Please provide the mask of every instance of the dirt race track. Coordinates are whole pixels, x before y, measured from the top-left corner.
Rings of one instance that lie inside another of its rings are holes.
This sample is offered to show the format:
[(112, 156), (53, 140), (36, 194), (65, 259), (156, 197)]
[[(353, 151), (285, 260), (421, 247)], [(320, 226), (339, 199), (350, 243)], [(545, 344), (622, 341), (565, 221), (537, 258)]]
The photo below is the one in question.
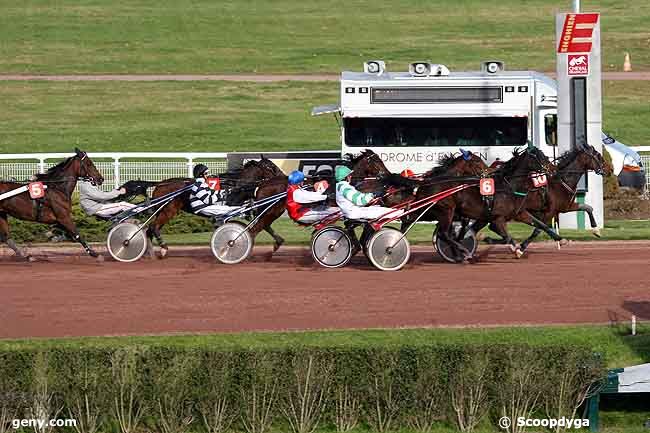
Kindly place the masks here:
[(216, 265), (207, 248), (172, 247), (167, 260), (150, 259), (131, 264), (95, 260), (78, 254), (79, 249), (40, 251), (48, 256), (35, 263), (16, 262), (4, 249), (0, 258), (0, 338), (179, 333), (350, 328), (371, 328), (602, 322), (626, 320), (633, 314), (650, 320), (650, 285), (647, 281), (650, 241), (617, 242), (573, 243), (558, 251), (553, 244), (534, 244), (526, 258), (517, 261), (502, 247), (481, 247), (481, 262), (471, 265), (444, 264), (426, 247), (416, 247), (410, 264), (400, 272), (380, 272), (371, 267), (362, 256), (357, 256), (347, 268), (335, 270), (323, 269), (313, 263), (306, 248), (284, 248), (268, 262), (268, 248), (258, 247), (249, 261), (236, 266)]

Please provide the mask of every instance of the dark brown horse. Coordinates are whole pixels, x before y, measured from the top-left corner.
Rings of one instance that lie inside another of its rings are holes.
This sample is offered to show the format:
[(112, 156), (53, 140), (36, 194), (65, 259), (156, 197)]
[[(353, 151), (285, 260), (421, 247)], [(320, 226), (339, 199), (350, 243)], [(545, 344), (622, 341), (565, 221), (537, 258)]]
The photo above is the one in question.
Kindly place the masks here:
[[(459, 192), (440, 202), (430, 210), (429, 219), (438, 221), (439, 226), (438, 235), (451, 245), (459, 262), (471, 258), (469, 252), (459, 243), (452, 238), (450, 232), (454, 218), (459, 217), (470, 219), (475, 221), (471, 228), (477, 232), (490, 223), (491, 229), (500, 235), (518, 256), (522, 254), (515, 242), (507, 231), (507, 222), (511, 220), (517, 220), (542, 229), (558, 240), (562, 239), (547, 226), (526, 211), (526, 202), (529, 191), (532, 187), (529, 177), (530, 173), (543, 171), (543, 166), (538, 149), (530, 149), (522, 151), (514, 150), (513, 158), (488, 176), (494, 178), (496, 191), (492, 198), (487, 198), (481, 195), (478, 188), (470, 188)], [(458, 185), (463, 180), (452, 180), (448, 182), (437, 182), (427, 187), (421, 187), (418, 191), (418, 198), (422, 198), (442, 190)]]
[[(596, 221), (593, 215), (593, 208), (587, 204), (580, 204), (575, 202), (576, 191), (579, 180), (586, 171), (591, 170), (601, 175), (610, 175), (613, 171), (612, 167), (592, 145), (584, 148), (576, 148), (560, 156), (556, 166), (550, 175), (548, 185), (545, 190), (530, 197), (527, 203), (527, 210), (534, 214), (538, 219), (549, 225), (554, 217), (560, 213), (565, 213), (579, 211), (586, 211), (595, 236), (600, 236)], [(541, 233), (541, 229), (535, 228), (531, 235), (521, 244), (522, 252)]]
[[(0, 201), (0, 242), (5, 242), (19, 257), (28, 258), (9, 236), (8, 216), (23, 220), (37, 222), (57, 226), (64, 230), (72, 239), (80, 243), (88, 254), (94, 257), (99, 256), (80, 236), (72, 217), (72, 195), (78, 179), (87, 179), (98, 184), (103, 183), (103, 178), (85, 152), (75, 149), (75, 155), (49, 169), (46, 173), (36, 175), (33, 181), (42, 182), (47, 188), (42, 199), (33, 200), (28, 192), (24, 192), (9, 198)], [(0, 195), (26, 185), (15, 182), (1, 182), (0, 187)]]
[[(281, 170), (269, 159), (262, 157), (260, 161), (254, 160), (248, 161), (242, 168), (219, 175), (223, 188), (229, 190), (227, 197), (227, 204), (233, 206), (243, 205), (248, 199), (260, 200), (286, 190), (287, 184), (287, 178)], [(161, 235), (161, 228), (181, 211), (192, 212), (190, 204), (190, 190), (174, 199), (159, 212), (148, 228), (147, 233), (149, 239), (155, 238), (161, 249), (159, 254), (165, 258), (168, 247)], [(273, 204), (271, 209), (257, 209), (256, 212), (267, 211), (249, 230), (253, 238), (262, 230), (267, 231), (273, 238), (275, 242), (273, 251), (277, 250), (285, 240), (273, 231), (271, 225), (284, 211), (285, 199)], [(157, 183), (152, 194), (152, 198), (158, 198), (182, 188), (193, 183), (195, 179), (187, 178), (174, 178)]]

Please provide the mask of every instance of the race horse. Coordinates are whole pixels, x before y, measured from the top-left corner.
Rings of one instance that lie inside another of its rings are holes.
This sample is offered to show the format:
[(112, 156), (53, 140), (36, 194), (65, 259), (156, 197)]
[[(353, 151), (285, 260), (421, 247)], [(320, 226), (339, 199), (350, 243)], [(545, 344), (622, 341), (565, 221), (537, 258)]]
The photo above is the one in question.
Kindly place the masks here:
[[(422, 199), (439, 191), (437, 190), (429, 194), (421, 194), (420, 191), (435, 189), (436, 185), (446, 184), (450, 188), (464, 182), (471, 180), (478, 182), (478, 176), (488, 168), (481, 158), (471, 152), (460, 149), (460, 153), (443, 155), (439, 161), (439, 165), (428, 172), (413, 179), (405, 178), (398, 174), (391, 173), (385, 166), (379, 156), (371, 150), (365, 150), (355, 157), (347, 156), (348, 163), (353, 167), (352, 181), (356, 183), (359, 190), (366, 192), (378, 192), (383, 195), (381, 200), (384, 205), (390, 207), (401, 205), (416, 200)], [(452, 239), (451, 226), (453, 219), (447, 223), (446, 218), (439, 227), (439, 232), (444, 240), (451, 239), (451, 243), (458, 244), (458, 239)], [(420, 213), (415, 212), (402, 218), (401, 232), (404, 232)], [(420, 220), (427, 221), (437, 220), (436, 216), (426, 212)], [(361, 238), (361, 246), (370, 233), (368, 225)]]
[[(594, 236), (601, 237), (593, 213), (593, 208), (587, 204), (575, 203), (576, 191), (579, 180), (588, 170), (600, 175), (611, 175), (613, 168), (594, 147), (590, 145), (585, 147), (578, 147), (565, 153), (558, 158), (556, 166), (549, 175), (548, 184), (544, 191), (539, 191), (530, 197), (526, 204), (527, 210), (533, 214), (540, 220), (549, 225), (554, 217), (560, 213), (565, 213), (579, 211), (585, 211), (589, 218)], [(543, 231), (536, 227), (531, 234), (521, 245), (521, 250), (525, 251), (529, 244)]]
[[(20, 257), (27, 259), (32, 258), (20, 249), (9, 235), (8, 216), (23, 220), (58, 226), (63, 230), (74, 240), (80, 243), (88, 254), (93, 257), (99, 256), (80, 236), (72, 217), (72, 195), (78, 179), (85, 179), (100, 185), (105, 180), (85, 152), (75, 149), (75, 155), (65, 160), (43, 173), (34, 176), (33, 181), (42, 183), (46, 187), (43, 198), (33, 200), (27, 191), (0, 201), (0, 242), (4, 242)], [(0, 194), (6, 193), (26, 185), (23, 183), (11, 182), (0, 182)]]
[[(263, 156), (260, 160), (249, 160), (242, 168), (233, 170), (219, 175), (221, 186), (227, 191), (226, 203), (231, 206), (239, 206), (248, 201), (263, 199), (287, 190), (287, 177), (273, 162)], [(160, 248), (160, 257), (166, 257), (168, 247), (161, 234), (161, 228), (181, 211), (192, 213), (190, 202), (190, 190), (173, 199), (156, 216), (147, 230), (147, 236), (151, 241), (155, 238)], [(264, 215), (253, 225), (248, 229), (254, 239), (259, 232), (263, 230), (270, 234), (274, 240), (273, 253), (283, 244), (284, 239), (273, 231), (271, 225), (284, 212), (285, 201), (284, 199), (270, 205), (270, 210), (266, 207), (255, 210), (254, 215), (264, 211)], [(154, 186), (152, 198), (158, 198), (192, 184), (195, 180), (191, 178), (174, 178), (158, 182), (151, 182), (149, 186)]]
[[(532, 188), (530, 174), (544, 172), (543, 154), (538, 148), (513, 151), (513, 157), (496, 170), (488, 173), (484, 168), (480, 176), (494, 179), (495, 190), (493, 196), (485, 196), (480, 193), (479, 188), (468, 188), (442, 200), (425, 215), (426, 220), (437, 220), (439, 225), (438, 234), (452, 246), (452, 251), (458, 262), (470, 260), (471, 254), (466, 248), (451, 236), (452, 221), (459, 217), (475, 221), (470, 227), (476, 233), (489, 224), (491, 229), (503, 238), (503, 243), (509, 244), (518, 258), (523, 253), (507, 230), (507, 221), (516, 220), (543, 230), (556, 240), (562, 240), (553, 230), (526, 210), (526, 203)], [(435, 180), (435, 175), (430, 181), (418, 189), (416, 199), (423, 198), (435, 193), (469, 181), (461, 179)], [(480, 179), (476, 178), (477, 187)]]

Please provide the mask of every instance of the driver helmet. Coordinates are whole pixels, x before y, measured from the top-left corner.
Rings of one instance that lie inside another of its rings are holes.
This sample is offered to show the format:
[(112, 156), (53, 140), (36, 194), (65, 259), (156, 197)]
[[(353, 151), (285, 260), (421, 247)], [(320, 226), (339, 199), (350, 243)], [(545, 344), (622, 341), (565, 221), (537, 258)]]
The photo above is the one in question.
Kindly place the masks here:
[(294, 170), (289, 174), (288, 179), (288, 183), (291, 185), (295, 185), (299, 184), (303, 182), (305, 178), (304, 174), (300, 171), (298, 170)]
[(203, 164), (198, 164), (194, 167), (193, 172), (194, 178), (197, 178), (202, 177), (207, 174), (209, 170), (207, 166)]

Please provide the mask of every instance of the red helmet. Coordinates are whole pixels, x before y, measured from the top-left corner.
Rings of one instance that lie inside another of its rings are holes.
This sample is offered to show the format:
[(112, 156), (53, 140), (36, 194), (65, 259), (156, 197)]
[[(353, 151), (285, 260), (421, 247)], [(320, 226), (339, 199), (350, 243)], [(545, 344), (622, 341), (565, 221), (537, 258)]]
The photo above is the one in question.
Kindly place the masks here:
[(415, 176), (415, 174), (413, 171), (408, 168), (407, 168), (400, 173), (402, 177), (409, 178)]

